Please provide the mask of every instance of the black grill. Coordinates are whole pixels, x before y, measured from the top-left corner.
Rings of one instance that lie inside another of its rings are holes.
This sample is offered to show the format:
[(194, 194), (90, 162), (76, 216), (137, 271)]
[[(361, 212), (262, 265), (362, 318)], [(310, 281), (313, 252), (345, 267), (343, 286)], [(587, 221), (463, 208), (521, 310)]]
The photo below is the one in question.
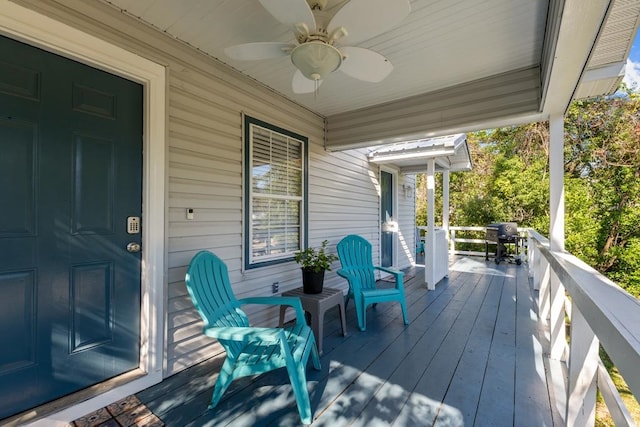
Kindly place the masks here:
[(486, 259), (489, 260), (489, 244), (496, 245), (495, 258), (496, 265), (504, 260), (514, 261), (520, 266), (521, 260), (519, 256), (519, 249), (520, 239), (517, 228), (517, 223), (513, 222), (503, 222), (501, 223), (494, 223), (486, 225), (485, 244), (485, 251)]

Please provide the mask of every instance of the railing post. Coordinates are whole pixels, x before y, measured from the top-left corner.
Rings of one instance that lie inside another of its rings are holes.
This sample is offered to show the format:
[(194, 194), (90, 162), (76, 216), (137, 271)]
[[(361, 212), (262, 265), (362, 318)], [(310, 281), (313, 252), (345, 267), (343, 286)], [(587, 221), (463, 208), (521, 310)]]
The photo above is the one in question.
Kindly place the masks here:
[(549, 263), (539, 250), (536, 255), (536, 266), (534, 283), (538, 283), (539, 295), (538, 299), (540, 319), (547, 325), (549, 324), (549, 320), (551, 316), (551, 299), (550, 276), (550, 270)]
[(450, 243), (450, 248), (449, 250), (450, 254), (455, 254), (455, 240), (456, 230), (454, 229), (450, 229), (450, 240), (449, 245)]
[(536, 282), (535, 277), (536, 262), (538, 262), (539, 257), (537, 253), (535, 252), (534, 243), (532, 239), (530, 234), (527, 234), (527, 238), (526, 242), (527, 248), (527, 261), (529, 268), (529, 277), (533, 277), (533, 284), (534, 290), (539, 290), (539, 282)]
[(550, 270), (549, 291), (550, 307), (549, 314), (550, 338), (550, 358), (556, 360), (562, 361), (566, 360), (566, 352), (567, 348), (565, 318), (565, 289), (554, 270)]
[(567, 399), (566, 425), (570, 427), (577, 426), (583, 426), (590, 427), (595, 425), (596, 390), (597, 386), (596, 381), (599, 357), (598, 352), (599, 342), (577, 305), (573, 304), (571, 312), (571, 336), (569, 360), (568, 366), (569, 372), (569, 379)]

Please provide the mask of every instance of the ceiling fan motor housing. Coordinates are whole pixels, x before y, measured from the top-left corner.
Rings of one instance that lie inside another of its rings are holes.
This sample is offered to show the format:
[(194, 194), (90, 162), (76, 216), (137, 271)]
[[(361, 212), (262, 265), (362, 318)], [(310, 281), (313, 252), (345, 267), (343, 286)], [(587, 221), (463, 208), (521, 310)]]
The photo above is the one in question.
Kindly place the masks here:
[(297, 46), (291, 51), (291, 61), (302, 73), (305, 77), (311, 80), (322, 80), (330, 73), (338, 69), (342, 62), (342, 55), (338, 49), (327, 43), (320, 41), (311, 41)]

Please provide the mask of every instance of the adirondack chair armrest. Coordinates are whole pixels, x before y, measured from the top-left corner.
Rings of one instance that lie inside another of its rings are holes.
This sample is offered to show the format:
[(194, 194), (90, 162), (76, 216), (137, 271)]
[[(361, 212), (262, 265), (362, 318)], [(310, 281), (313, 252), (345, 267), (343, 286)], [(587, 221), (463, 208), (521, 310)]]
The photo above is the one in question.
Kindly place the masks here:
[(286, 305), (291, 307), (295, 310), (296, 316), (296, 323), (301, 323), (306, 324), (304, 312), (300, 299), (296, 297), (275, 297), (250, 297), (238, 300), (239, 304), (255, 304), (278, 305)]
[(375, 269), (391, 274), (395, 277), (396, 283), (396, 287), (404, 285), (403, 284), (403, 280), (404, 272), (394, 269), (386, 267), (378, 266), (374, 266), (374, 270)]
[(246, 327), (206, 327), (202, 328), (205, 335), (216, 339), (245, 342), (252, 341), (272, 342), (275, 343), (285, 340), (285, 336), (282, 329), (278, 328)]

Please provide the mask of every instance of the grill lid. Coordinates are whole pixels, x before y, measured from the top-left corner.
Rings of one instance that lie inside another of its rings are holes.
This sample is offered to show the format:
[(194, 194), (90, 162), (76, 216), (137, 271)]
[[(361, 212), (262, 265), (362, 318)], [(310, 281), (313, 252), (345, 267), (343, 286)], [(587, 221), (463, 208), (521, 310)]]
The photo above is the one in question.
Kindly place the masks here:
[(513, 222), (504, 222), (500, 223), (494, 223), (486, 225), (486, 233), (485, 240), (492, 242), (496, 242), (500, 240), (507, 240), (512, 238), (518, 235), (517, 227), (517, 223)]

